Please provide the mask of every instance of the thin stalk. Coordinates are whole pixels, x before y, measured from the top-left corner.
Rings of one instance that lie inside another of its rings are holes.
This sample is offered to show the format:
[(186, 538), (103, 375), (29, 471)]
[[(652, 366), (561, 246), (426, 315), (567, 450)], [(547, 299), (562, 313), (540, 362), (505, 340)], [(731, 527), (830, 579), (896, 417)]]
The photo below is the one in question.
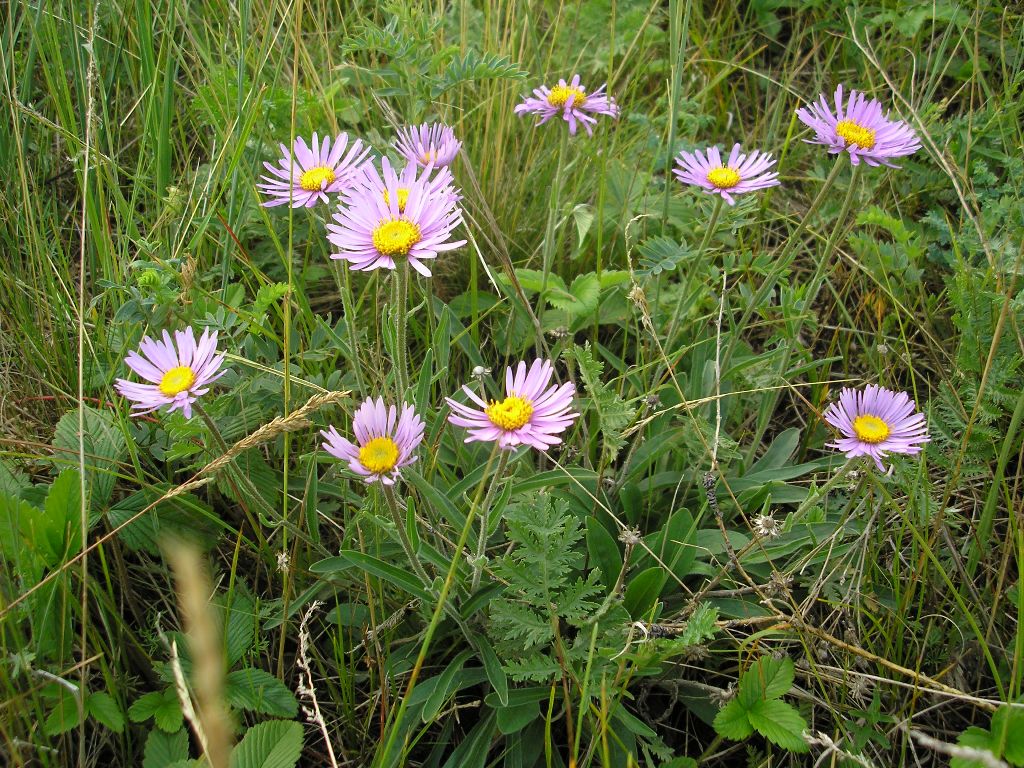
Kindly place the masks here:
[(813, 493), (809, 493), (807, 497), (800, 505), (793, 514), (793, 518), (797, 519), (809, 508), (820, 500), (826, 497), (832, 491), (857, 463), (855, 459), (850, 459), (823, 485)]
[(396, 312), (395, 316), (396, 330), (396, 378), (398, 393), (398, 401), (403, 402), (409, 386), (408, 352), (407, 345), (407, 311), (409, 276), (410, 265), (407, 261), (398, 264), (395, 274), (396, 300)]
[[(227, 468), (232, 479), (244, 487), (245, 493), (249, 498), (262, 512), (263, 516), (272, 521), (277, 513), (269, 504), (244, 472), (237, 471), (233, 461)], [(221, 456), (229, 453), (229, 448), (214, 420), (198, 402), (194, 402), (191, 407), (202, 419), (208, 428), (209, 434)], [(262, 527), (249, 515), (249, 522), (260, 541), (261, 548), (266, 546), (266, 541), (263, 536)], [(249, 512), (243, 503), (242, 508)]]
[(382, 484), (382, 491), (389, 507), (402, 545), (414, 571), (428, 589), (432, 583), (432, 581), (420, 563), (406, 529), (406, 523), (398, 500), (394, 492), (393, 486)]
[(462, 552), (468, 540), (472, 525), (483, 494), (485, 480), (488, 476), (498, 449), (496, 443), (492, 450), (484, 470), (484, 476), (479, 485), (454, 551), (453, 556), (434, 610), (406, 688), (405, 693), (401, 698), (398, 710), (391, 722), (387, 739), (382, 751), (378, 753), (380, 759), (375, 759), (374, 766), (392, 765), (389, 759), (409, 701), (414, 689), (442, 615), (455, 578)]
[(361, 396), (366, 394), (362, 377), (355, 323), (355, 304), (351, 286), (351, 279), (350, 270), (344, 263), (336, 264), (336, 275), (340, 273), (339, 287), (342, 304), (342, 309), (351, 352), (351, 368), (355, 377), (357, 393)]
[(504, 474), (512, 451), (502, 450), (497, 469), (492, 477), (486, 496), (480, 509), (480, 529), (477, 548), (473, 564), (473, 573), (471, 585), (471, 592), (475, 592), (479, 585), (483, 568), (489, 525), (489, 510), (497, 487)]
[(807, 227), (808, 223), (819, 208), (827, 193), (833, 185), (845, 161), (841, 155), (836, 161), (831, 171), (807, 211), (800, 219), (796, 230), (788, 239), (780, 256), (775, 262), (775, 267), (764, 280), (752, 299), (747, 306), (736, 328), (746, 328), (754, 311), (761, 306), (783, 272), (789, 265), (789, 259), (800, 240), (800, 236)]
[[(717, 228), (717, 224), (725, 201), (721, 195), (717, 195), (716, 201), (699, 247), (697, 251), (697, 263), (706, 263), (704, 257)], [(666, 337), (665, 349), (671, 352), (675, 334), (679, 324), (679, 315), (686, 296), (685, 292), (681, 292), (671, 318), (670, 325)], [(653, 311), (658, 311), (656, 306)]]
[[(667, 155), (665, 168), (672, 168), (674, 147), (676, 139), (677, 111), (682, 81), (683, 68), (691, 7), (691, 0), (686, 0), (685, 5), (678, 0), (669, 0), (669, 38), (671, 62), (671, 78), (669, 86), (669, 121), (667, 139)], [(666, 173), (662, 210), (663, 227), (668, 225), (669, 217), (669, 205), (672, 188), (671, 175)]]
[(562, 188), (566, 153), (568, 142), (568, 130), (562, 130), (561, 135), (554, 181), (551, 187), (548, 206), (548, 214), (545, 230), (542, 257), (542, 282), (537, 311), (538, 326), (541, 339), (538, 343), (538, 348), (543, 339), (543, 321), (547, 300), (548, 279), (552, 268), (555, 248), (555, 233), (560, 205), (560, 199)]
[[(830, 261), (841, 235), (845, 230), (855, 194), (858, 166), (853, 166), (848, 189), (839, 216), (828, 238), (824, 252), (816, 264), (816, 268), (808, 287), (798, 318), (788, 334), (789, 338), (796, 339), (801, 332), (805, 316), (812, 308), (824, 279), (826, 266)], [(783, 349), (777, 372), (784, 377), (796, 345), (791, 344)], [(755, 449), (768, 426), (768, 418), (758, 422), (748, 458), (753, 455)], [(761, 411), (765, 414), (772, 414), (781, 394), (782, 390), (775, 390), (767, 395), (769, 406)], [(760, 303), (756, 295), (744, 315), (744, 319)], [(787, 245), (783, 258), (791, 250), (790, 246), (797, 238), (793, 237)], [(741, 318), (739, 328), (745, 327), (745, 320)], [(835, 177), (835, 168), (829, 178)]]

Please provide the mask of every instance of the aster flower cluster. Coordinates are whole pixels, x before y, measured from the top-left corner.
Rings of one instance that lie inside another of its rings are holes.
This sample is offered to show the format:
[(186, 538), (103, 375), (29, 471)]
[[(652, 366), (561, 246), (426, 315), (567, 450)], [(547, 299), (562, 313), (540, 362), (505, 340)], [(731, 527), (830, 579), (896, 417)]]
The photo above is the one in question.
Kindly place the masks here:
[[(463, 223), (460, 194), (450, 167), (462, 148), (451, 127), (438, 123), (407, 126), (398, 131), (392, 149), (405, 163), (397, 169), (387, 157), (374, 158), (368, 145), (343, 133), (333, 137), (296, 138), (290, 148), (282, 144), (277, 163), (264, 163), (266, 172), (257, 188), (266, 196), (263, 206), (311, 207), (334, 201), (337, 206), (326, 229), (332, 259), (343, 261), (354, 271), (395, 270), (406, 264), (424, 277), (431, 277), (430, 262), (467, 243), (454, 234)], [(507, 367), (503, 398), (491, 400), (464, 385), (461, 399), (445, 397), (451, 425), (466, 430), (465, 442), (491, 442), (504, 452), (524, 446), (545, 452), (558, 444), (579, 415), (573, 408), (575, 389), (572, 382), (558, 382), (552, 361), (540, 359)], [(148, 414), (162, 407), (191, 418), (193, 405), (221, 375), (225, 354), (217, 351), (218, 332), (206, 329), (200, 337), (190, 327), (153, 339), (147, 336), (124, 363), (144, 381), (117, 380), (117, 391), (132, 402), (132, 414)], [(367, 482), (393, 486), (403, 469), (414, 462), (425, 433), (425, 421), (400, 393), (398, 406), (379, 396), (365, 400), (354, 412), (351, 440), (332, 426), (322, 431), (324, 450), (347, 464), (350, 470)], [(823, 417), (840, 435), (831, 446), (853, 458), (865, 455), (883, 470), (883, 459), (892, 454), (917, 454), (928, 439), (924, 417), (906, 394), (871, 385), (860, 391), (845, 388)], [(881, 103), (853, 90), (846, 99), (840, 84), (831, 103), (823, 96), (795, 113), (815, 134), (809, 143), (825, 146), (831, 154), (847, 153), (852, 164), (893, 166), (891, 160), (914, 153), (921, 145), (910, 125), (884, 115)], [(738, 196), (780, 185), (773, 155), (758, 149), (746, 151), (736, 142), (726, 156), (716, 145), (678, 154), (675, 178), (733, 206)], [(573, 137), (581, 127), (592, 137), (599, 117), (618, 118), (621, 109), (603, 86), (588, 91), (577, 74), (552, 86), (542, 85), (515, 107), (515, 114), (538, 116), (538, 126), (560, 117)]]

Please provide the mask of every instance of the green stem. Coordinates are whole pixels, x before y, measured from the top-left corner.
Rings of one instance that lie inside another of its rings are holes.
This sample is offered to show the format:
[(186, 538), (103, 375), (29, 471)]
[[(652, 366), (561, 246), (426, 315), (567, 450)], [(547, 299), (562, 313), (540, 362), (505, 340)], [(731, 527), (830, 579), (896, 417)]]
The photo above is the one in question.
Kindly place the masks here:
[[(679, 96), (682, 85), (683, 68), (691, 8), (691, 0), (686, 0), (685, 5), (678, 0), (669, 0), (669, 38), (671, 62), (671, 79), (669, 85), (669, 121), (667, 139), (667, 157), (665, 161), (665, 168), (672, 168), (674, 159), (673, 155), (677, 129)], [(666, 173), (666, 178), (663, 198), (662, 223), (663, 228), (668, 227), (670, 198), (673, 185), (670, 174)]]
[(796, 230), (788, 239), (780, 256), (775, 262), (775, 267), (769, 274), (758, 289), (753, 298), (749, 303), (736, 327), (741, 329), (746, 327), (753, 313), (762, 305), (784, 271), (788, 268), (793, 251), (800, 241), (800, 236), (807, 227), (809, 222), (820, 206), (829, 190), (833, 185), (845, 161), (844, 157), (840, 156), (836, 161), (831, 171), (807, 211), (800, 219)]
[(475, 515), (482, 497), (485, 481), (489, 474), (498, 448), (496, 443), (484, 468), (484, 476), (479, 485), (454, 551), (453, 556), (434, 610), (406, 688), (389, 729), (387, 740), (382, 751), (377, 753), (380, 759), (375, 759), (374, 765), (380, 767), (393, 764), (389, 759), (409, 702), (442, 615), (445, 611), (446, 602), (454, 582), (455, 575), (471, 530)]
[(341, 274), (340, 285), (340, 291), (343, 314), (351, 352), (351, 358), (350, 362), (356, 381), (356, 390), (359, 395), (365, 395), (366, 393), (362, 377), (357, 338), (355, 320), (356, 315), (351, 284), (350, 269), (344, 264), (336, 264), (337, 272)]
[[(724, 197), (718, 195), (700, 245), (697, 251), (697, 263), (706, 263), (705, 255), (711, 240), (714, 236), (720, 214), (724, 204)], [(681, 291), (672, 315), (666, 338), (665, 350), (671, 353), (675, 334), (679, 324), (679, 316), (686, 295), (685, 291)], [(657, 306), (653, 310), (657, 312)]]
[(800, 505), (793, 514), (794, 519), (798, 519), (804, 512), (821, 499), (826, 497), (839, 483), (857, 463), (855, 459), (850, 459), (823, 485), (813, 493), (809, 493), (807, 497)]
[[(233, 460), (226, 468), (229, 472), (231, 479), (242, 487), (244, 494), (259, 510), (266, 519), (272, 520), (276, 517), (277, 513), (265, 499), (245, 473), (239, 471)], [(194, 402), (191, 407), (199, 415), (206, 425), (210, 436), (221, 455), (226, 455), (230, 449), (213, 419), (198, 402)], [(242, 507), (245, 511), (250, 525), (259, 539), (262, 547), (266, 545), (266, 541), (263, 535), (262, 527), (250, 514), (246, 504), (242, 503)]]
[(406, 529), (406, 523), (398, 500), (392, 486), (381, 484), (382, 491), (390, 510), (401, 543), (412, 568), (423, 583), (425, 587), (430, 588), (432, 581), (420, 563)]
[[(853, 166), (848, 189), (840, 213), (830, 234), (824, 251), (816, 265), (815, 271), (809, 284), (795, 324), (788, 332), (787, 337), (795, 340), (800, 334), (806, 315), (811, 311), (824, 279), (826, 266), (838, 244), (841, 235), (845, 230), (855, 194), (858, 166)], [(770, 416), (774, 411), (782, 390), (776, 390), (767, 395), (768, 406), (760, 410), (765, 417), (758, 422), (748, 458), (753, 456), (754, 446), (759, 445), (760, 440), (768, 426)], [(780, 376), (785, 376), (796, 344), (790, 344), (783, 349), (777, 371)], [(756, 295), (737, 327), (743, 328), (748, 315), (760, 303)], [(793, 237), (787, 245), (780, 263), (791, 250), (790, 246), (797, 238)], [(835, 175), (835, 168), (829, 178), (831, 180)]]
[(502, 449), (497, 468), (491, 480), (486, 496), (480, 509), (480, 529), (477, 548), (473, 564), (473, 573), (471, 585), (471, 593), (476, 591), (480, 583), (487, 542), (489, 526), (489, 510), (497, 487), (505, 471), (512, 451)]
[(568, 131), (562, 129), (555, 175), (549, 197), (548, 214), (545, 230), (542, 257), (542, 282), (537, 311), (538, 331), (542, 337), (538, 343), (538, 350), (543, 339), (543, 321), (547, 300), (547, 291), (549, 275), (552, 269), (555, 249), (555, 233), (560, 206), (560, 197), (563, 184), (563, 177), (568, 139)]
[(397, 349), (396, 350), (396, 375), (399, 403), (403, 402), (409, 386), (407, 335), (407, 311), (409, 276), (410, 267), (407, 260), (398, 264), (396, 271), (396, 311), (395, 316)]

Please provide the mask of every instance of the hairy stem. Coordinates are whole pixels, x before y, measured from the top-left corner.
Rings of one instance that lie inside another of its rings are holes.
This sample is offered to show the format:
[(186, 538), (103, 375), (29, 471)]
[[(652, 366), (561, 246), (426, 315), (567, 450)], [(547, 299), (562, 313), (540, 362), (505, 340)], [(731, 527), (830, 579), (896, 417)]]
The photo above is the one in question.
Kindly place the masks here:
[(395, 494), (393, 486), (381, 484), (383, 493), (389, 507), (400, 541), (413, 570), (423, 583), (425, 587), (429, 588), (432, 582), (419, 560), (406, 529), (406, 521), (403, 516), (400, 504)]
[(477, 548), (474, 559), (471, 592), (475, 592), (479, 585), (482, 573), (489, 527), (489, 510), (497, 487), (504, 474), (512, 451), (501, 450), (500, 454), (499, 463), (489, 485), (487, 493), (479, 512), (480, 518), (480, 529)]

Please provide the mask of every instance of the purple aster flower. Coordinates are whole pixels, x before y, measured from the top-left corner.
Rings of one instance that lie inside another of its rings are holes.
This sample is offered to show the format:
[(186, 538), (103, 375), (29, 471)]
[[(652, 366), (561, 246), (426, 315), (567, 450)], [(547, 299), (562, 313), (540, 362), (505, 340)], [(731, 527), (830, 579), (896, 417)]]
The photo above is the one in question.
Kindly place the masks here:
[(390, 195), (389, 188), (397, 188), (398, 209), (400, 214), (404, 214), (408, 201), (409, 191), (419, 178), (424, 181), (424, 191), (429, 197), (438, 199), (448, 197), (457, 202), (461, 199), (461, 193), (454, 185), (454, 179), (449, 168), (441, 167), (420, 171), (420, 167), (414, 162), (407, 163), (400, 173), (396, 173), (387, 158), (382, 159), (382, 173), (377, 170), (375, 164), (369, 162), (363, 166), (363, 177), (360, 184), (379, 191), (385, 204), (390, 204)]
[(320, 202), (328, 202), (327, 194), (341, 192), (351, 184), (370, 152), (370, 148), (357, 139), (345, 153), (349, 140), (347, 133), (340, 133), (333, 141), (326, 136), (321, 143), (317, 133), (313, 133), (311, 149), (302, 137), (295, 138), (292, 152), (283, 144), (279, 145), (282, 155), (277, 166), (265, 161), (264, 165), (271, 175), (262, 175), (263, 183), (256, 186), (271, 199), (263, 203), (266, 208), (289, 203), (294, 207), (310, 207)]
[(347, 461), (350, 469), (363, 477), (366, 483), (379, 482), (392, 486), (399, 477), (399, 469), (416, 461), (415, 450), (423, 440), (425, 425), (412, 406), (403, 403), (400, 414), (395, 406), (386, 407), (383, 398), (379, 397), (376, 401), (370, 399), (363, 402), (356, 412), (353, 421), (353, 432), (358, 444), (354, 444), (340, 435), (333, 426), (320, 432), (325, 439), (323, 449), (337, 458)]
[(575, 389), (571, 381), (560, 385), (551, 385), (553, 370), (551, 361), (537, 359), (528, 370), (525, 362), (520, 362), (514, 374), (512, 367), (507, 367), (505, 384), (506, 396), (503, 400), (486, 403), (467, 386), (462, 389), (477, 408), (445, 398), (453, 412), (449, 417), (449, 423), (470, 429), (464, 442), (483, 441), (496, 441), (501, 449), (511, 450), (522, 443), (543, 451), (562, 442), (558, 435), (570, 426), (579, 414), (571, 410)]
[(191, 418), (192, 412), (191, 404), (208, 391), (210, 384), (227, 371), (218, 371), (224, 360), (224, 354), (216, 355), (217, 332), (206, 329), (197, 343), (192, 327), (188, 327), (183, 331), (175, 331), (174, 341), (165, 329), (162, 334), (162, 340), (154, 340), (147, 336), (140, 343), (140, 352), (131, 352), (125, 359), (125, 364), (149, 383), (140, 383), (118, 378), (114, 388), (123, 396), (135, 403), (131, 407), (134, 415), (149, 413), (163, 406), (168, 406), (168, 413), (181, 408), (186, 418)]
[(796, 111), (798, 118), (815, 132), (815, 138), (805, 142), (827, 146), (831, 155), (849, 151), (851, 163), (857, 165), (862, 159), (870, 166), (884, 165), (897, 168), (889, 159), (909, 155), (921, 148), (921, 144), (914, 130), (904, 121), (890, 119), (882, 114), (882, 106), (879, 101), (867, 98), (863, 93), (852, 90), (844, 108), (843, 101), (843, 86), (839, 84), (834, 95), (835, 114), (823, 93), (817, 101)]
[(455, 249), (465, 244), (465, 240), (451, 241), (452, 231), (462, 222), (462, 214), (457, 205), (458, 196), (450, 182), (450, 173), (445, 169), (435, 177), (430, 164), (417, 176), (407, 169), (399, 178), (385, 157), (382, 161), (383, 177), (374, 170), (363, 172), (361, 182), (346, 193), (343, 199), (344, 205), (332, 216), (335, 223), (327, 225), (328, 239), (338, 250), (330, 258), (347, 260), (353, 270), (395, 269), (397, 260), (405, 258), (422, 275), (429, 277), (431, 272), (422, 261), (436, 258), (438, 253)]
[(562, 78), (555, 87), (542, 86), (533, 91), (535, 98), (528, 97), (513, 110), (517, 114), (533, 113), (542, 116), (536, 125), (541, 125), (559, 114), (568, 123), (570, 135), (576, 135), (577, 123), (581, 123), (590, 136), (593, 132), (593, 126), (598, 121), (591, 115), (602, 114), (616, 118), (620, 110), (613, 98), (604, 93), (605, 84), (589, 95), (580, 83), (580, 78), (577, 73), (568, 84)]
[(399, 130), (393, 147), (409, 162), (424, 167), (431, 164), (435, 167), (445, 167), (451, 164), (457, 155), (462, 144), (456, 137), (452, 128), (442, 123), (424, 124), (417, 126), (407, 126)]
[(917, 412), (915, 404), (905, 392), (897, 392), (874, 385), (868, 385), (862, 391), (846, 388), (841, 390), (838, 401), (831, 404), (823, 414), (826, 422), (841, 433), (841, 437), (828, 445), (842, 451), (850, 458), (865, 455), (873, 459), (879, 470), (885, 471), (882, 460), (887, 453), (915, 455), (922, 450), (922, 445), (930, 440), (924, 415)]
[(692, 154), (682, 151), (675, 161), (681, 168), (674, 169), (673, 173), (681, 182), (697, 186), (711, 194), (719, 194), (730, 205), (736, 204), (733, 195), (741, 194), (778, 185), (777, 172), (768, 170), (776, 163), (771, 154), (755, 150), (748, 155), (741, 153), (741, 145), (737, 143), (732, 148), (728, 161), (723, 163), (717, 146), (708, 147), (705, 155), (698, 149)]

